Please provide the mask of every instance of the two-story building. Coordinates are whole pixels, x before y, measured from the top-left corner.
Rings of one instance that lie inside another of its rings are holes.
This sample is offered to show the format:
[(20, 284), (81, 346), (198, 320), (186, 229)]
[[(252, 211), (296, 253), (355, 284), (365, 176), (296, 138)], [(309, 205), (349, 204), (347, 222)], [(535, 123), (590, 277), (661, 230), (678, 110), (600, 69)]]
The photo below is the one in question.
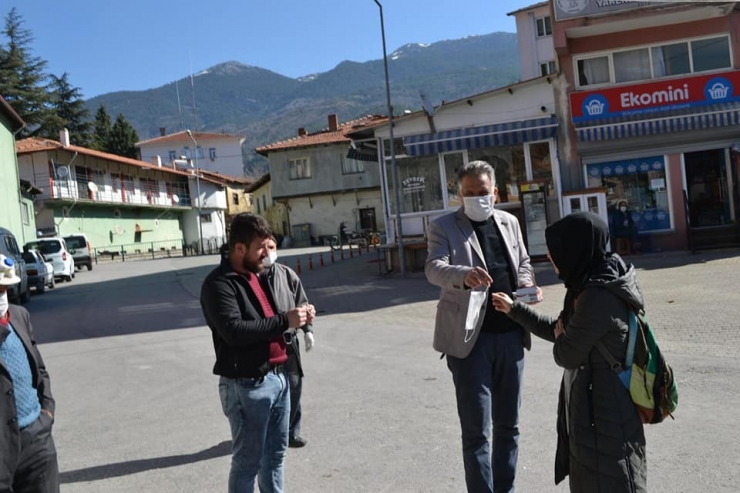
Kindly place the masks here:
[(272, 199), (271, 182), (270, 173), (266, 173), (245, 189), (249, 203), (249, 212), (259, 215), (266, 219), (269, 223), (275, 235), (279, 238), (288, 235), (289, 230), (288, 225), (288, 210), (285, 204)]
[(516, 23), (518, 47), (520, 62), (520, 80), (527, 80), (557, 73), (557, 58), (552, 37), (552, 20), (550, 6), (547, 0), (506, 14), (515, 18)]
[(694, 246), (740, 243), (738, 182), (740, 114), (740, 6), (734, 2), (690, 2), (663, 4), (640, 2), (566, 2), (555, 0), (551, 2), (553, 42), (566, 85), (558, 102), (567, 130), (562, 135), (561, 158), (575, 185), (587, 189), (602, 189), (611, 214), (619, 202), (626, 201), (645, 249), (684, 248), (693, 240)]
[[(381, 231), (385, 230), (379, 166), (377, 160), (364, 161), (351, 153), (350, 133), (388, 118), (382, 116), (370, 115), (339, 124), (337, 114), (328, 115), (328, 128), (309, 134), (304, 128), (298, 129), (298, 136), (257, 148), (255, 151), (269, 159), (271, 192), (273, 201), (283, 204), (288, 212), (287, 234), (291, 236), (295, 245), (311, 244), (338, 233), (340, 223), (344, 222), (352, 230)], [(266, 209), (269, 201), (252, 192), (256, 202), (263, 201), (258, 207)]]
[(34, 204), (38, 232), (44, 235), (64, 236), (79, 233), (86, 233), (94, 249), (117, 251), (121, 245), (126, 253), (145, 253), (152, 243), (162, 243), (162, 248), (182, 249), (184, 221), (184, 214), (191, 210), (190, 173), (169, 167), (123, 157), (70, 144), (68, 131), (62, 130), (59, 141), (37, 138), (29, 138), (17, 142), (16, 147), (20, 177), (31, 185), (41, 190)]
[(197, 162), (195, 167), (208, 171), (239, 177), (245, 176), (242, 154), (242, 145), (244, 137), (224, 133), (194, 132), (182, 131), (166, 135), (166, 128), (161, 128), (159, 137), (138, 142), (135, 146), (139, 149), (142, 160), (149, 162), (158, 157), (163, 162), (170, 163), (183, 157)]

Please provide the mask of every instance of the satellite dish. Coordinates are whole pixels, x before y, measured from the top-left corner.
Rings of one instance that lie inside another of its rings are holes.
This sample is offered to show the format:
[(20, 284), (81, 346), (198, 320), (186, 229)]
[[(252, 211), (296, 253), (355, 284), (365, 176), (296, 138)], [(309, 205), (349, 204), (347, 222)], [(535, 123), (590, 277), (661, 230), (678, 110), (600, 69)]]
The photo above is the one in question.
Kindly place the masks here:
[(424, 110), (429, 116), (434, 116), (435, 112), (435, 108), (427, 98), (426, 94), (422, 91), (420, 90), (419, 94), (420, 94), (421, 103)]
[(124, 230), (123, 229), (120, 225), (116, 225), (114, 229), (115, 233), (119, 235), (123, 234)]
[(59, 166), (56, 170), (56, 174), (58, 178), (65, 178), (69, 176), (69, 167), (67, 166)]
[(94, 193), (97, 193), (98, 191), (98, 187), (94, 182), (90, 181), (87, 185), (89, 190)]
[(175, 204), (179, 203), (180, 199), (178, 195), (174, 194), (172, 196), (172, 202)]

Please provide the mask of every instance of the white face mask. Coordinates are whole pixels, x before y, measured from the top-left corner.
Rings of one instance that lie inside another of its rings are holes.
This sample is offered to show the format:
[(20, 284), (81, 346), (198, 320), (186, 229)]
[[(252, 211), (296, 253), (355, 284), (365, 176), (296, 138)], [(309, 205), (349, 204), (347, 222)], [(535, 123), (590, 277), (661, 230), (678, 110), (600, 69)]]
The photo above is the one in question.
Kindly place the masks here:
[(263, 267), (268, 268), (275, 264), (276, 260), (277, 260), (278, 256), (276, 251), (270, 251), (267, 257), (263, 259)]
[(480, 222), (485, 221), (493, 215), (494, 209), (494, 199), (493, 195), (486, 195), (488, 196), (467, 197), (463, 197), (464, 207), (464, 212), (467, 217), (473, 221)]
[(627, 211), (627, 207), (625, 206), (621, 206), (620, 209), (620, 211), (625, 212)]
[(1, 295), (0, 296), (0, 317), (4, 317), (7, 312), (9, 308), (8, 294), (7, 291)]

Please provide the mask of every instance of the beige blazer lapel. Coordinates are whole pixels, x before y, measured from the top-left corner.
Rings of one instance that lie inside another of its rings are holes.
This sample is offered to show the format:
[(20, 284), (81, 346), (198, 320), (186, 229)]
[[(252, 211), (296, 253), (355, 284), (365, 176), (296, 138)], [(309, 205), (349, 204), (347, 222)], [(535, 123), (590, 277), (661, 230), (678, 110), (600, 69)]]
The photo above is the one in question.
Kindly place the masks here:
[[(479, 258), (483, 266), (486, 266), (486, 261), (479, 242), (476, 236), (469, 218), (464, 213), (462, 208), (456, 212), (456, 222), (463, 235), (466, 239), (472, 250)], [(471, 254), (471, 256), (471, 262), (473, 259)]]
[(516, 238), (512, 238), (509, 222), (505, 215), (498, 212), (499, 211), (494, 211), (494, 219), (500, 232), (507, 251), (512, 269), (514, 272), (514, 277), (516, 278), (517, 267), (519, 266), (519, 258), (514, 256), (514, 251), (513, 246), (516, 242)]

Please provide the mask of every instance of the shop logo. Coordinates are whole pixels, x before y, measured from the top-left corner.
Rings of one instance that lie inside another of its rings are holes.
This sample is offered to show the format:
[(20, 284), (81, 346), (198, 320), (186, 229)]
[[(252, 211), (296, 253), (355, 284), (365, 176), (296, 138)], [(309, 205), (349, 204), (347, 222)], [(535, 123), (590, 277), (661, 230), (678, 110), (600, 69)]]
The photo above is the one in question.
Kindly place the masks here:
[(603, 176), (611, 176), (612, 172), (612, 168), (609, 166), (605, 166), (602, 168), (602, 172)]
[(637, 166), (634, 164), (630, 164), (628, 167), (628, 172), (631, 173), (635, 173), (637, 170)]
[(606, 98), (598, 94), (594, 94), (584, 100), (583, 105), (583, 112), (590, 116), (599, 116), (608, 113), (608, 102)]
[(662, 168), (663, 164), (663, 163), (659, 161), (655, 161), (652, 165), (652, 166), (654, 170), (659, 170)]
[(657, 218), (659, 221), (663, 221), (665, 220), (667, 216), (665, 212), (663, 211), (659, 211), (657, 214)]
[(705, 94), (707, 99), (715, 101), (719, 101), (727, 99), (731, 96), (733, 87), (731, 83), (728, 79), (721, 77), (717, 77), (708, 81), (705, 87)]
[(645, 220), (648, 221), (652, 221), (654, 218), (654, 216), (652, 212), (646, 212), (645, 215)]
[(568, 13), (573, 14), (578, 13), (584, 10), (589, 4), (589, 0), (556, 0), (557, 5), (560, 10)]
[(621, 165), (617, 165), (615, 168), (615, 172), (617, 175), (621, 175), (624, 174), (624, 167)]
[(646, 162), (644, 162), (640, 164), (640, 171), (645, 172), (649, 171), (650, 168), (650, 164)]
[(408, 177), (402, 181), (402, 189), (405, 194), (417, 192), (423, 192), (425, 188), (425, 177)]
[(593, 167), (590, 167), (590, 172), (591, 176), (598, 177), (600, 173), (599, 167), (595, 166), (591, 166)]

